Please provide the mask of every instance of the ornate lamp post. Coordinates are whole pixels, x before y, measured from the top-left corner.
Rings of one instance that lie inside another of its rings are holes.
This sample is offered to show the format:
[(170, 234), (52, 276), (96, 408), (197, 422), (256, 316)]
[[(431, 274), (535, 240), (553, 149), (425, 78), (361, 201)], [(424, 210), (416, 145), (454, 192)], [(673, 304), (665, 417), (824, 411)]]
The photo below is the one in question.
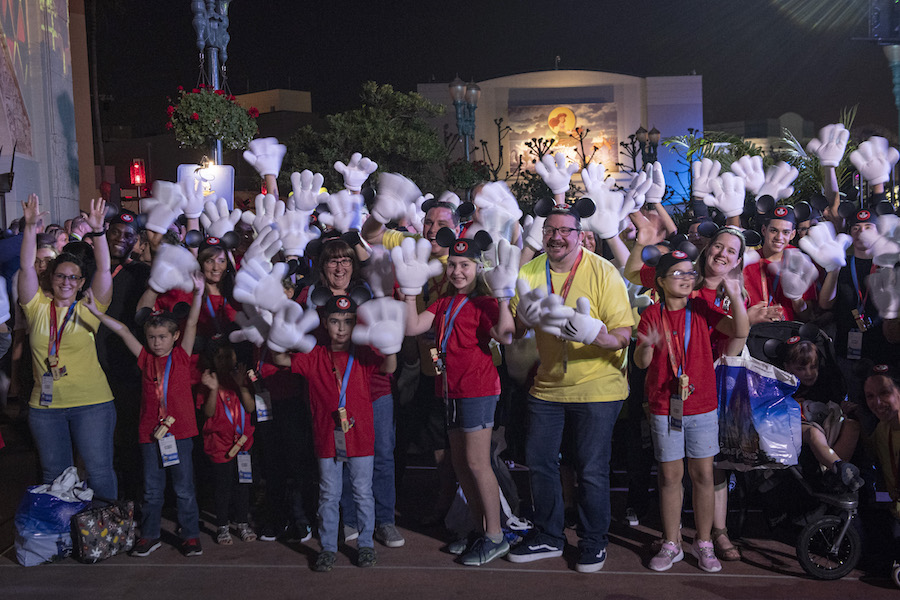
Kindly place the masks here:
[(651, 164), (657, 161), (658, 149), (661, 133), (655, 127), (648, 132), (642, 125), (634, 135), (638, 142), (643, 165)]
[[(197, 35), (196, 45), (200, 55), (201, 70), (206, 66), (206, 75), (210, 84), (214, 90), (222, 89), (222, 83), (220, 79), (225, 80), (227, 53), (227, 45), (230, 39), (227, 29), (229, 23), (228, 14), (229, 0), (192, 0), (191, 6), (194, 17), (192, 22)], [(215, 140), (211, 153), (216, 164), (222, 164), (223, 158), (223, 149), (221, 140)]]
[(466, 161), (470, 161), (470, 139), (474, 141), (475, 123), (475, 112), (481, 92), (480, 87), (473, 82), (466, 84), (457, 76), (449, 85), (450, 95), (456, 111), (457, 128), (460, 136), (464, 141), (465, 157)]

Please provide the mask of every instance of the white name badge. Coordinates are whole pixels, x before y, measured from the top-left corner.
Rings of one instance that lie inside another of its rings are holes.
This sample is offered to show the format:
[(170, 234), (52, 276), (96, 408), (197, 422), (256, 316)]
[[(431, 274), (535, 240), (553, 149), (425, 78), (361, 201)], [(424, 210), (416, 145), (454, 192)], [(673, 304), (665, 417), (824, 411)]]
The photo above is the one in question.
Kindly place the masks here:
[(40, 406), (50, 406), (52, 402), (53, 387), (54, 380), (50, 372), (46, 372), (41, 377), (41, 392), (39, 400)]
[(264, 390), (254, 395), (256, 408), (257, 422), (263, 422), (272, 420), (271, 402), (271, 398), (268, 390)]
[(240, 452), (237, 456), (238, 479), (239, 483), (243, 483), (252, 484), (252, 475), (251, 458), (249, 452)]
[(863, 333), (858, 330), (852, 330), (848, 332), (847, 354), (847, 358), (853, 360), (857, 360), (861, 358), (862, 347), (863, 343)]
[(159, 439), (158, 442), (163, 468), (180, 464), (177, 447), (176, 439), (171, 433)]

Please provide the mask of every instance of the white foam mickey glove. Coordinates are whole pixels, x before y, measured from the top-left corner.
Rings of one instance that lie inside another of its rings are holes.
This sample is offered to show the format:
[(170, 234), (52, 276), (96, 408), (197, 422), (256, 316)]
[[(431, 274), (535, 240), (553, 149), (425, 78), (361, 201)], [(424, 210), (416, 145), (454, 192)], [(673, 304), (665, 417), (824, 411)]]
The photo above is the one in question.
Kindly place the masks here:
[(765, 195), (769, 195), (777, 201), (788, 198), (794, 193), (794, 189), (791, 184), (795, 181), (799, 174), (798, 170), (784, 161), (782, 161), (772, 166), (765, 172), (765, 179), (756, 196), (757, 199)]
[(229, 334), (229, 340), (234, 343), (247, 341), (260, 348), (266, 342), (273, 319), (273, 314), (266, 310), (258, 309), (251, 304), (243, 305), (242, 311), (235, 314), (235, 323), (239, 328)]
[(875, 265), (881, 267), (894, 267), (900, 260), (900, 217), (893, 214), (886, 214), (878, 217), (877, 229), (867, 228), (860, 232), (859, 238), (870, 250)]
[(745, 181), (739, 176), (727, 172), (722, 174), (712, 182), (712, 194), (703, 198), (704, 204), (716, 208), (726, 217), (740, 216), (743, 212), (745, 200)]
[(274, 313), (285, 303), (291, 302), (285, 295), (282, 282), (287, 275), (288, 265), (280, 262), (273, 265), (263, 260), (257, 259), (248, 260), (244, 258), (235, 278), (233, 293), (234, 299), (244, 304), (250, 304)]
[(381, 173), (378, 178), (378, 185), (374, 203), (370, 215), (380, 223), (385, 224), (408, 216), (409, 207), (423, 196), (416, 184), (409, 179), (397, 173)]
[(641, 285), (635, 284), (624, 277), (624, 267), (619, 267), (618, 271), (621, 276), (626, 288), (631, 306), (638, 309), (645, 308), (653, 303), (652, 299), (649, 295), (641, 293), (642, 287)]
[(432, 277), (439, 275), (443, 272), (443, 266), (438, 259), (430, 259), (431, 253), (431, 242), (425, 238), (415, 239), (407, 236), (400, 245), (391, 249), (391, 256), (400, 290), (405, 295), (416, 295), (420, 294), (425, 283)]
[(203, 213), (200, 216), (200, 222), (208, 236), (220, 238), (226, 233), (233, 231), (237, 223), (242, 218), (242, 211), (236, 208), (230, 213), (225, 198), (218, 198), (215, 202), (211, 201), (206, 202)]
[(607, 181), (607, 178), (604, 165), (597, 163), (591, 163), (580, 172), (587, 196), (596, 202), (598, 196), (603, 195), (607, 190), (612, 188), (615, 184), (614, 180)]
[(658, 161), (645, 166), (644, 171), (648, 176), (651, 185), (647, 190), (645, 196), (646, 203), (655, 204), (661, 203), (665, 193), (666, 185), (662, 166)]
[(258, 138), (250, 141), (248, 145), (248, 150), (243, 151), (243, 157), (257, 172), (261, 176), (272, 175), (277, 177), (281, 167), (283, 159), (286, 153), (286, 146), (279, 143), (277, 139), (273, 137), (267, 138)]
[(285, 203), (279, 200), (273, 194), (258, 194), (255, 199), (255, 213), (249, 211), (242, 213), (242, 222), (252, 225), (257, 234), (259, 234), (282, 216), (285, 214)]
[(329, 196), (327, 200), (328, 212), (319, 213), (319, 221), (343, 233), (353, 230), (359, 230), (362, 224), (362, 215), (363, 197), (359, 194), (352, 194), (345, 189)]
[(405, 303), (388, 297), (382, 297), (365, 302), (359, 305), (357, 312), (357, 323), (352, 332), (352, 340), (354, 344), (372, 346), (385, 356), (399, 352), (405, 335), (406, 310)]
[(762, 157), (758, 155), (754, 156), (746, 155), (741, 157), (731, 165), (731, 172), (744, 180), (745, 184), (745, 189), (752, 194), (756, 195), (765, 182), (765, 173), (763, 167)]
[(818, 271), (810, 258), (799, 249), (786, 249), (781, 262), (770, 263), (769, 267), (779, 274), (782, 291), (787, 298), (793, 300), (799, 300), (815, 282), (818, 276)]
[(516, 310), (516, 316), (521, 324), (528, 329), (533, 329), (537, 327), (540, 321), (542, 303), (547, 296), (546, 288), (538, 287), (532, 290), (529, 284), (525, 279), (519, 278), (516, 283), (516, 287), (519, 299)]
[(565, 306), (564, 300), (561, 296), (551, 293), (541, 302), (541, 311), (538, 326), (541, 330), (551, 335), (562, 338), (563, 336), (563, 329), (575, 314), (575, 310), (569, 306)]
[(394, 275), (390, 252), (380, 245), (372, 246), (369, 258), (362, 267), (362, 276), (371, 289), (374, 297), (378, 298), (393, 295)]
[(533, 218), (529, 216), (532, 220), (531, 224), (526, 221), (526, 231), (524, 241), (528, 246), (536, 252), (540, 252), (543, 247), (543, 228), (546, 218), (546, 217), (535, 216)]
[(203, 181), (198, 175), (194, 174), (182, 180), (180, 183), (185, 200), (183, 207), (183, 212), (187, 218), (194, 219), (199, 217), (203, 210), (204, 205), (207, 200), (203, 190)]
[(823, 221), (812, 227), (807, 234), (799, 241), (799, 247), (827, 272), (832, 272), (846, 265), (846, 251), (852, 242), (850, 236), (842, 233), (836, 235), (834, 225), (828, 221)]
[(522, 214), (515, 197), (511, 192), (505, 182), (498, 181), (485, 184), (475, 198), (474, 203), (477, 209), (474, 218), (475, 223), (467, 230), (466, 237), (472, 238), (474, 234), (481, 230), (487, 231), (495, 241), (502, 239), (510, 240), (515, 225)]
[(605, 324), (599, 319), (590, 316), (591, 305), (589, 299), (585, 297), (579, 297), (576, 301), (576, 308), (573, 314), (566, 322), (561, 331), (561, 337), (569, 341), (589, 345), (596, 339), (598, 334), (605, 328)]
[(745, 268), (750, 265), (758, 263), (760, 261), (761, 257), (759, 253), (756, 249), (750, 248), (746, 248), (743, 257), (743, 264)]
[(157, 233), (164, 234), (182, 212), (186, 200), (180, 184), (157, 180), (152, 186), (151, 197), (141, 200), (141, 212), (147, 213), (146, 229)]
[(878, 136), (873, 136), (868, 140), (861, 143), (855, 151), (850, 154), (850, 160), (865, 180), (872, 185), (888, 182), (892, 168), (900, 159), (900, 154), (896, 148), (891, 147), (885, 138)]
[(419, 197), (413, 204), (408, 205), (405, 216), (407, 228), (417, 233), (422, 233), (424, 226), (424, 221), (426, 214), (422, 207), (426, 201), (433, 199), (433, 194), (429, 193)]
[(6, 323), (10, 318), (10, 306), (6, 282), (4, 278), (0, 276), (0, 323)]
[(308, 243), (320, 237), (322, 231), (310, 224), (311, 211), (301, 210), (288, 211), (277, 219), (275, 225), (280, 233), (285, 254), (289, 256), (303, 256)]
[(567, 164), (566, 158), (564, 152), (557, 152), (554, 157), (547, 154), (542, 157), (541, 160), (535, 163), (535, 170), (554, 194), (562, 194), (568, 191), (572, 174), (578, 170), (578, 165), (574, 163)]
[(595, 202), (595, 211), (590, 217), (581, 219), (582, 225), (592, 230), (602, 239), (609, 239), (615, 236), (621, 231), (620, 226), (630, 213), (631, 205), (626, 206), (623, 192), (612, 189), (615, 181), (610, 177), (598, 186), (591, 184), (590, 197)]
[(868, 276), (867, 285), (872, 295), (873, 301), (878, 311), (879, 316), (885, 319), (895, 319), (900, 317), (900, 277), (898, 273), (898, 267), (880, 269)]
[(721, 170), (721, 164), (717, 161), (712, 160), (705, 157), (699, 160), (691, 162), (692, 180), (691, 178), (692, 194), (693, 197), (703, 198), (712, 193), (712, 183), (718, 176)]
[(356, 152), (352, 154), (349, 162), (346, 166), (342, 161), (335, 162), (334, 167), (343, 177), (344, 183), (344, 187), (348, 190), (355, 192), (359, 192), (371, 173), (375, 171), (378, 167), (376, 163)]
[(497, 265), (484, 273), (484, 279), (492, 291), (493, 298), (507, 299), (514, 296), (516, 283), (518, 275), (521, 250), (516, 246), (512, 245), (505, 239), (501, 239), (497, 246)]
[(244, 254), (241, 262), (248, 260), (256, 260), (271, 263), (273, 258), (281, 249), (282, 245), (280, 231), (276, 228), (270, 227), (259, 234), (250, 245)]
[(834, 167), (838, 166), (844, 154), (849, 137), (849, 132), (841, 123), (824, 126), (820, 131), (818, 138), (813, 138), (807, 145), (808, 152), (817, 156), (821, 165), (828, 167)]
[(288, 211), (297, 210), (312, 212), (317, 208), (319, 204), (327, 202), (328, 194), (325, 192), (320, 192), (324, 181), (324, 176), (318, 173), (313, 174), (310, 170), (306, 169), (299, 173), (295, 172), (291, 174), (292, 194), (288, 199), (286, 207)]
[(653, 184), (652, 180), (646, 171), (640, 171), (634, 175), (624, 194), (624, 206), (630, 213), (637, 212), (644, 204), (646, 200), (646, 194)]
[(173, 289), (177, 289), (187, 292), (193, 292), (194, 286), (191, 274), (200, 269), (198, 262), (191, 251), (184, 247), (167, 244), (161, 244), (153, 259), (150, 275), (148, 283), (153, 290), (161, 294)]
[(289, 301), (284, 304), (274, 314), (267, 341), (268, 347), (275, 352), (299, 351), (305, 353), (309, 352), (316, 346), (316, 339), (310, 332), (314, 331), (319, 325), (319, 318), (316, 310), (304, 310), (298, 303)]

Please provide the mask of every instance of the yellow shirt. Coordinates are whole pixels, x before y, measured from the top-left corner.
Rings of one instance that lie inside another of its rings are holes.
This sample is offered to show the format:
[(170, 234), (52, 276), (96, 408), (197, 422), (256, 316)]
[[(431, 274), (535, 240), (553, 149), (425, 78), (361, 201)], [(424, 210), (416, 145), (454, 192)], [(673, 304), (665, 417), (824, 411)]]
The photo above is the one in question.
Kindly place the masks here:
[[(535, 334), (540, 361), (531, 394), (539, 399), (556, 402), (600, 402), (622, 400), (628, 396), (628, 388), (626, 376), (627, 349), (612, 351), (589, 345), (563, 341), (537, 328)], [(590, 300), (592, 317), (602, 320), (610, 331), (622, 327), (634, 327), (634, 321), (630, 304), (623, 280), (613, 265), (598, 255), (585, 250), (576, 272), (565, 305), (575, 307), (578, 298), (583, 296)], [(532, 288), (546, 287), (546, 255), (541, 255), (520, 268), (519, 277), (527, 281)], [(561, 291), (569, 273), (557, 273), (551, 270), (551, 280), (557, 293)], [(511, 310), (515, 313), (519, 299), (517, 294), (510, 303)]]
[(896, 479), (895, 465), (900, 460), (898, 456), (890, 456), (890, 438), (893, 437), (893, 446), (896, 453), (900, 447), (900, 430), (892, 429), (888, 422), (879, 422), (869, 440), (870, 446), (878, 461), (884, 479), (885, 485), (891, 499), (889, 507), (894, 518), (900, 519), (900, 483)]
[[(27, 319), (35, 385), (30, 400), (30, 407), (34, 409), (55, 408), (68, 408), (98, 404), (111, 401), (113, 396), (104, 373), (98, 361), (95, 342), (95, 335), (100, 326), (99, 321), (82, 303), (78, 303), (71, 318), (63, 331), (58, 354), (60, 367), (65, 367), (67, 373), (53, 384), (52, 404), (47, 408), (39, 404), (42, 374), (48, 371), (47, 359), (49, 350), (50, 318), (50, 299), (40, 290), (22, 308)], [(63, 323), (67, 309), (57, 309), (57, 327)], [(97, 303), (97, 307), (105, 313), (107, 306)]]

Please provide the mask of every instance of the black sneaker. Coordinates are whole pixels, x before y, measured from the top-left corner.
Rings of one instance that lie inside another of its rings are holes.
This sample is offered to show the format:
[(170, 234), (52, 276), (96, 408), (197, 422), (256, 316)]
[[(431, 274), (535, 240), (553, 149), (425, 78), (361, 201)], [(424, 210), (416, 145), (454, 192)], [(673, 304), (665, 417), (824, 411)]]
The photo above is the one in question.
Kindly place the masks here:
[(313, 570), (317, 572), (327, 572), (332, 570), (336, 559), (335, 553), (330, 551), (323, 551), (318, 554)]
[(544, 534), (539, 533), (527, 537), (524, 541), (512, 548), (507, 556), (511, 563), (524, 563), (531, 562), (547, 558), (562, 557), (563, 550), (554, 539)]
[(201, 544), (198, 538), (184, 539), (181, 545), (181, 552), (186, 557), (200, 556), (203, 552)]
[(576, 564), (576, 571), (582, 573), (593, 573), (601, 570), (604, 566), (607, 554), (606, 549), (598, 551), (590, 550), (582, 550), (579, 558)]
[(276, 541), (277, 537), (276, 531), (275, 527), (269, 524), (265, 524), (261, 530), (259, 536), (259, 540), (269, 542)]
[(361, 568), (369, 568), (375, 566), (377, 562), (377, 556), (373, 547), (363, 547), (359, 549), (357, 562), (357, 566)]
[(307, 524), (297, 524), (292, 522), (285, 528), (284, 537), (285, 541), (289, 543), (301, 543), (309, 541), (312, 537), (311, 527)]
[(150, 539), (141, 537), (135, 544), (130, 555), (140, 557), (146, 557), (161, 546), (160, 538)]

